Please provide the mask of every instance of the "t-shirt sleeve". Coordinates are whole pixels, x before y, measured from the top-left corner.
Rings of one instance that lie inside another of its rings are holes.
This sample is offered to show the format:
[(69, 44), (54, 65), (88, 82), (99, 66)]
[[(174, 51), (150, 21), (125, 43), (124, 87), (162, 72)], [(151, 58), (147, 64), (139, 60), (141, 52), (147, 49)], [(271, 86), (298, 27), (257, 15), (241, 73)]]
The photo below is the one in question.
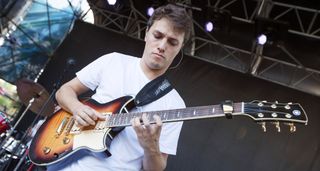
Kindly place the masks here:
[[(172, 155), (176, 155), (177, 148), (178, 144), (179, 136), (182, 128), (183, 122), (182, 121), (178, 122), (164, 123), (161, 132), (160, 139), (159, 144), (160, 142), (160, 150), (163, 154), (164, 153)], [(175, 92), (178, 97), (174, 98), (170, 98), (170, 107), (168, 108), (172, 109), (185, 108), (185, 104), (181, 97)]]
[(109, 67), (112, 60), (112, 59), (115, 55), (115, 53), (112, 53), (101, 56), (86, 66), (76, 73), (77, 78), (81, 81), (80, 82), (90, 89), (93, 90), (95, 90), (99, 84), (101, 79), (100, 78), (103, 74), (102, 70), (103, 71), (107, 71), (105, 69), (109, 64)]

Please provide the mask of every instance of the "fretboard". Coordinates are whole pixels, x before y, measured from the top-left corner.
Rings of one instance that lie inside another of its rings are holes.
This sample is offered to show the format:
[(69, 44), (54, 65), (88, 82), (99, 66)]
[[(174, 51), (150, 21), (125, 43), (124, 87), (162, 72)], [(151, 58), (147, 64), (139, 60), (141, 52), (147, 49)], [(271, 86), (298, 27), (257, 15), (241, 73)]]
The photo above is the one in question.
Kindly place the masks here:
[[(222, 110), (220, 105), (212, 105), (210, 106), (188, 107), (188, 108), (168, 110), (158, 111), (145, 112), (129, 113), (122, 113), (109, 115), (107, 120), (105, 121), (100, 121), (99, 126), (104, 125), (104, 127), (113, 127), (130, 126), (131, 124), (131, 120), (136, 117), (140, 117), (145, 113), (151, 123), (155, 123), (155, 121), (153, 117), (153, 115), (159, 115), (163, 123), (169, 122), (173, 122), (189, 120), (203, 119), (206, 118), (221, 117), (225, 116), (224, 112)], [(233, 114), (239, 114), (243, 113), (243, 103), (234, 103), (233, 106)]]

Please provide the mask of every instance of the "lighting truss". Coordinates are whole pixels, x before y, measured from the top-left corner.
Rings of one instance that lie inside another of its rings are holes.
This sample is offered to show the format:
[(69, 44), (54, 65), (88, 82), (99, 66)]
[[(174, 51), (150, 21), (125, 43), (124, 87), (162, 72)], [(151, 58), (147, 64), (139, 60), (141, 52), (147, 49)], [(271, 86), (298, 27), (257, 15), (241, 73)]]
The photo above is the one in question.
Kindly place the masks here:
[[(290, 63), (285, 61), (262, 55), (259, 67), (258, 67), (254, 76), (263, 79), (312, 94), (320, 96), (320, 71), (303, 66), (283, 45), (278, 47), (295, 63)], [(270, 1), (272, 4), (272, 8), (268, 14), (270, 19), (279, 20), (285, 20), (289, 17), (299, 24), (295, 27), (291, 27), (289, 30), (290, 33), (296, 34), (315, 39), (320, 39), (320, 25), (315, 25), (316, 21), (320, 20), (319, 10), (312, 9)], [(259, 3), (260, 1), (251, 1), (239, 0), (227, 1), (215, 0), (207, 4), (222, 9), (230, 10), (232, 14), (232, 18), (241, 22), (254, 23), (254, 19), (257, 15), (260, 8)], [(254, 62), (252, 58), (248, 63), (247, 59), (254, 51), (250, 52), (236, 48), (232, 48), (236, 57), (232, 60), (228, 59), (231, 55), (218, 57), (213, 63), (216, 63), (225, 67), (245, 73), (250, 69), (249, 64)], [(232, 10), (231, 6), (237, 4), (237, 8), (242, 7), (242, 12)], [(313, 17), (302, 21), (301, 18), (302, 14), (305, 17)], [(248, 7), (254, 5), (256, 5), (254, 9)], [(307, 13), (312, 13), (312, 15), (304, 15)], [(226, 48), (230, 48), (227, 45)]]
[[(261, 56), (260, 63), (253, 76), (279, 84), (308, 93), (320, 96), (320, 71), (303, 66), (284, 46), (279, 48), (294, 62), (292, 63), (260, 54)], [(201, 30), (206, 36), (200, 36), (192, 34), (190, 46), (184, 51), (198, 59), (215, 64), (244, 73), (250, 72), (256, 51), (256, 48), (250, 51), (238, 48), (221, 43), (211, 34), (205, 31), (203, 27), (194, 20), (194, 26)], [(146, 16), (136, 9), (132, 0), (130, 0), (130, 7), (129, 12), (125, 15), (113, 12), (96, 7), (93, 3), (90, 7), (96, 12), (105, 17), (104, 20), (98, 23), (99, 26), (136, 38), (143, 40), (147, 20)], [(300, 28), (294, 28), (288, 32), (314, 38), (320, 38), (320, 29), (315, 27), (315, 22), (318, 15), (319, 11), (296, 6), (279, 3), (274, 2), (271, 10), (269, 16), (273, 16), (273, 19), (280, 19), (292, 11), (295, 11), (295, 15), (300, 24)], [(231, 11), (232, 15), (232, 19), (248, 23), (253, 23), (260, 7), (258, 1), (233, 0), (231, 1), (214, 0), (212, 1), (207, 1), (209, 6), (222, 9), (229, 10), (233, 3), (238, 3), (237, 8), (241, 7), (243, 12), (236, 11), (238, 12)], [(307, 25), (303, 26), (299, 13), (306, 12), (314, 12), (313, 17)], [(211, 53), (202, 53), (203, 49), (210, 49), (210, 51), (215, 51), (220, 55), (210, 55)], [(273, 8), (279, 8), (277, 7), (288, 8), (279, 14), (274, 14), (274, 11), (280, 11)], [(190, 0), (186, 1), (181, 1), (177, 0), (176, 3), (190, 5)]]
[[(291, 33), (301, 35), (318, 39), (320, 39), (320, 25), (315, 22), (320, 20), (320, 9), (313, 9), (294, 5), (286, 4), (278, 2), (272, 2), (273, 7), (270, 13), (270, 19), (279, 20), (287, 20), (289, 17), (294, 23), (298, 23), (298, 25), (288, 30)], [(229, 10), (231, 11), (233, 15), (232, 18), (236, 20), (242, 21), (244, 22), (253, 23), (259, 9), (258, 2), (259, 4), (259, 0), (255, 1), (239, 0), (226, 1), (218, 0), (213, 0), (212, 2), (208, 2), (208, 5), (211, 5), (217, 8)], [(236, 4), (236, 6), (242, 9), (242, 12), (232, 10), (231, 6)], [(251, 4), (255, 4), (256, 8), (255, 7), (253, 10), (248, 7), (253, 5)], [(302, 21), (301, 16), (307, 19)]]

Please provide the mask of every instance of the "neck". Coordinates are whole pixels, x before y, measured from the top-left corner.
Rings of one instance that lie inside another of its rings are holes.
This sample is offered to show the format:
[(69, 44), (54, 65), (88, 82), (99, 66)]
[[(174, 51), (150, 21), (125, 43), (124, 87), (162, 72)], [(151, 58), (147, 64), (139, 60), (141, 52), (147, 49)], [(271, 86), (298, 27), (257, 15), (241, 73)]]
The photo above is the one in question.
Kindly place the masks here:
[(143, 63), (143, 61), (141, 58), (140, 62), (140, 66), (143, 72), (149, 80), (152, 80), (156, 78), (165, 73), (166, 70), (164, 69), (152, 69), (145, 65), (147, 64)]

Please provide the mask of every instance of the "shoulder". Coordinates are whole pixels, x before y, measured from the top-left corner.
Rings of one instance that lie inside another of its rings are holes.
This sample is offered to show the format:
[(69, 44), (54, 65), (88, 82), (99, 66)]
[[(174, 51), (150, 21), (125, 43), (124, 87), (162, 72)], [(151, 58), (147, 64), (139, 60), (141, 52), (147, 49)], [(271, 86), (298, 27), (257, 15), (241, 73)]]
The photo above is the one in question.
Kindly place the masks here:
[(139, 58), (129, 55), (116, 52), (111, 52), (113, 53), (106, 54), (97, 59), (97, 60), (102, 61), (116, 61), (129, 62), (134, 61), (139, 59)]

